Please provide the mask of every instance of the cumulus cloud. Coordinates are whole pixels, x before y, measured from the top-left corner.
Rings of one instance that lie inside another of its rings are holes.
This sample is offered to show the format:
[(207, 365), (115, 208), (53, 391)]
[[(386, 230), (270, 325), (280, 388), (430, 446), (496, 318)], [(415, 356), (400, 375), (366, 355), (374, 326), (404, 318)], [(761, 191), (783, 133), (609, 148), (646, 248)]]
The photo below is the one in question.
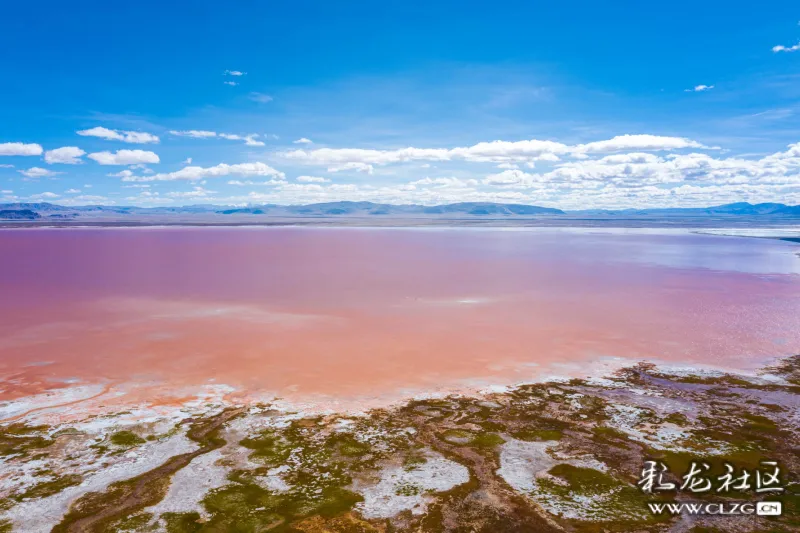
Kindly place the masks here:
[(439, 177), (435, 178), (427, 177), (422, 179), (411, 182), (408, 185), (416, 187), (416, 186), (429, 185), (438, 188), (447, 188), (456, 189), (469, 188), (477, 186), (479, 182), (475, 179), (462, 179), (455, 177)]
[(241, 71), (235, 70), (225, 70), (223, 74), (233, 76), (239, 77), (245, 75), (246, 73)]
[(52, 164), (60, 163), (61, 164), (78, 164), (82, 163), (81, 157), (87, 153), (85, 151), (77, 147), (68, 146), (46, 151), (44, 157), (45, 162)]
[(686, 138), (661, 136), (644, 134), (633, 135), (626, 134), (604, 141), (600, 141), (579, 145), (574, 150), (579, 153), (608, 152), (616, 152), (630, 150), (663, 151), (669, 151), (688, 148), (697, 148), (702, 149), (707, 147), (700, 143)]
[(530, 174), (518, 169), (509, 169), (502, 172), (488, 175), (481, 181), (485, 185), (504, 187), (516, 186), (521, 187), (529, 187), (538, 182), (542, 181), (538, 175), (534, 174)]
[(353, 170), (353, 171), (371, 174), (373, 173), (374, 169), (373, 165), (359, 162), (351, 162), (329, 167), (327, 170), (334, 173), (337, 172)]
[(199, 186), (194, 188), (190, 191), (176, 191), (170, 192), (165, 194), (166, 197), (173, 198), (190, 198), (195, 199), (202, 198), (206, 198), (212, 194), (213, 194), (217, 191), (208, 190)]
[(710, 149), (699, 142), (685, 138), (642, 134), (638, 135), (621, 135), (611, 139), (572, 146), (549, 140), (498, 141), (482, 142), (468, 147), (444, 148), (417, 148), (413, 147), (391, 150), (384, 150), (353, 148), (324, 148), (313, 150), (296, 150), (279, 153), (280, 157), (304, 163), (330, 166), (330, 171), (364, 168), (369, 165), (384, 165), (424, 160), (431, 161), (443, 161), (462, 160), (472, 162), (487, 162), (503, 164), (542, 161), (559, 161), (564, 155), (576, 158), (586, 158), (590, 153), (616, 152), (632, 150), (643, 151), (668, 151), (689, 148)]
[(42, 168), (38, 167), (32, 167), (25, 170), (19, 170), (18, 172), (27, 177), (33, 179), (45, 177), (51, 177), (60, 173), (54, 172), (47, 169)]
[(304, 137), (293, 141), (294, 144), (311, 144), (314, 142), (309, 139)]
[(124, 165), (147, 164), (153, 164), (161, 162), (158, 155), (151, 151), (135, 150), (119, 150), (114, 153), (106, 151), (89, 154), (88, 157), (93, 160), (102, 165)]
[(792, 46), (786, 47), (788, 46), (778, 45), (773, 47), (772, 50), (774, 53), (783, 52), (794, 52), (800, 50), (800, 43), (797, 44)]
[(706, 85), (700, 84), (702, 85), (697, 85), (692, 88), (688, 89), (685, 89), (685, 92), (702, 92), (710, 90), (715, 88), (715, 86), (713, 85)]
[(134, 174), (131, 170), (125, 169), (118, 172), (108, 174), (109, 177), (128, 178), (134, 176)]
[(253, 163), (245, 163), (230, 165), (224, 163), (211, 167), (188, 166), (174, 172), (168, 173), (160, 173), (148, 176), (129, 176), (123, 177), (123, 181), (149, 182), (156, 181), (174, 181), (179, 180), (196, 181), (208, 178), (212, 178), (228, 176), (241, 176), (245, 177), (266, 176), (285, 178), (285, 174), (261, 162), (255, 162)]
[(29, 144), (18, 142), (9, 142), (5, 143), (0, 143), (0, 156), (37, 156), (42, 154), (43, 148), (38, 144), (33, 143)]
[(95, 137), (110, 140), (120, 141), (127, 143), (138, 144), (159, 143), (160, 140), (158, 136), (145, 132), (114, 130), (108, 129), (104, 127), (95, 127), (90, 129), (77, 131), (77, 135)]
[(203, 130), (183, 130), (185, 131), (170, 130), (169, 133), (176, 136), (183, 136), (195, 138), (212, 138), (217, 136), (217, 133), (213, 131)]
[(249, 99), (258, 103), (268, 103), (272, 101), (273, 97), (269, 95), (263, 93), (255, 92), (251, 92), (248, 96)]
[(36, 200), (53, 199), (58, 198), (61, 196), (57, 194), (52, 192), (47, 191), (49, 192), (44, 192), (32, 195), (29, 198), (32, 200)]
[(247, 146), (264, 146), (265, 143), (257, 140), (260, 134), (250, 134), (242, 135), (226, 133), (219, 133), (214, 131), (202, 130), (189, 130), (181, 131), (171, 130), (169, 133), (176, 136), (182, 136), (202, 139), (219, 137), (228, 140), (233, 140), (244, 141)]
[(264, 142), (255, 139), (260, 135), (256, 134), (240, 135), (234, 134), (220, 133), (219, 136), (225, 139), (232, 140), (240, 140), (245, 141), (245, 144), (249, 146), (265, 146)]
[(323, 183), (330, 182), (330, 180), (323, 177), (309, 176), (300, 176), (295, 179), (299, 182), (310, 183)]
[(65, 194), (77, 194), (81, 192), (79, 189), (72, 188), (65, 191)]
[(226, 183), (229, 185), (238, 186), (274, 186), (282, 184), (287, 183), (283, 176), (278, 176), (268, 180), (264, 181), (242, 180), (230, 180)]

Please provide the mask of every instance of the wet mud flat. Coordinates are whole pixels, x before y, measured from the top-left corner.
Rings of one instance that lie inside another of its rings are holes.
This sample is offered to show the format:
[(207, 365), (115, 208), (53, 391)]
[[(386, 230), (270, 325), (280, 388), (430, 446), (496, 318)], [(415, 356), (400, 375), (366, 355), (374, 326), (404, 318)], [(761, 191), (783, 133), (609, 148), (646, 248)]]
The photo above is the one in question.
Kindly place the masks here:
[[(794, 356), (754, 377), (640, 364), (603, 378), (561, 380), (520, 386), (489, 394), (412, 400), (396, 407), (360, 413), (320, 414), (280, 409), (270, 404), (235, 405), (215, 400), (182, 408), (168, 417), (125, 422), (125, 412), (56, 425), (38, 424), (36, 411), (4, 425), (0, 434), (0, 531), (169, 531), (381, 532), (678, 531), (796, 531), (800, 524), (800, 357)], [(710, 464), (713, 476), (724, 474), (724, 462), (753, 471), (769, 460), (781, 466), (780, 493), (646, 494), (637, 486), (646, 460), (663, 461), (677, 477), (696, 459)], [(705, 501), (779, 500), (784, 504), (781, 517), (675, 517), (650, 513), (648, 501)]]

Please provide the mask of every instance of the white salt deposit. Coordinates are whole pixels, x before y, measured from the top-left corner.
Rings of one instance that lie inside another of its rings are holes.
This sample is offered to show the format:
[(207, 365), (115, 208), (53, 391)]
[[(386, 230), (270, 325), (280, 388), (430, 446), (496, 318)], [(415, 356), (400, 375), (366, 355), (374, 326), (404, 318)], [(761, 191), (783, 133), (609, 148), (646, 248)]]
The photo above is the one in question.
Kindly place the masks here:
[(408, 509), (415, 515), (421, 515), (426, 511), (428, 503), (433, 499), (429, 492), (444, 492), (469, 481), (469, 469), (430, 451), (426, 462), (413, 468), (391, 467), (382, 471), (378, 484), (369, 486), (353, 487), (365, 498), (355, 507), (366, 518), (388, 518)]
[(14, 525), (14, 530), (29, 533), (47, 533), (59, 522), (68, 509), (70, 504), (86, 493), (103, 491), (112, 483), (134, 477), (157, 467), (173, 456), (194, 451), (198, 445), (182, 434), (164, 440), (146, 443), (120, 458), (118, 462), (105, 468), (89, 473), (80, 485), (67, 488), (60, 492), (49, 497), (24, 501), (0, 515), (0, 519), (8, 520)]

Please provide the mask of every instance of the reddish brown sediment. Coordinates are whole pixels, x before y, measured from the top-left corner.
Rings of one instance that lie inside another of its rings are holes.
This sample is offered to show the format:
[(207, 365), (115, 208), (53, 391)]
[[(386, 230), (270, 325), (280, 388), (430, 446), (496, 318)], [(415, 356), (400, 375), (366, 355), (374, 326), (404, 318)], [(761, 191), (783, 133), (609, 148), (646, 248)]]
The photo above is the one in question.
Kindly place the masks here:
[[(284, 228), (265, 230), (205, 229), (105, 230), (41, 230), (0, 232), (0, 294), (0, 374), (14, 377), (2, 383), (0, 399), (8, 400), (68, 384), (72, 381), (137, 383), (123, 401), (175, 402), (186, 395), (182, 388), (217, 382), (235, 387), (234, 398), (276, 395), (290, 399), (373, 404), (421, 391), (449, 390), (483, 384), (527, 381), (551, 374), (581, 374), (606, 357), (714, 365), (729, 369), (755, 369), (773, 357), (800, 352), (800, 276), (785, 269), (783, 252), (791, 256), (791, 247), (774, 241), (734, 239), (742, 249), (731, 250), (730, 238), (702, 236), (649, 236), (656, 248), (684, 254), (677, 259), (636, 255), (654, 253), (639, 237), (513, 232), (318, 230)], [(696, 268), (693, 263), (715, 265), (719, 268)]]

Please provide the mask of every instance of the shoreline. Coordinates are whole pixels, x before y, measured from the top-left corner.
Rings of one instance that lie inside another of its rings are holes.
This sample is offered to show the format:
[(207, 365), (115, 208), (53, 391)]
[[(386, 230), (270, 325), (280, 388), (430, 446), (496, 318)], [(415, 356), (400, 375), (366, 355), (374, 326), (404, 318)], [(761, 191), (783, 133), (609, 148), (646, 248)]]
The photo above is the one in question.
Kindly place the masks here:
[[(799, 485), (800, 460), (787, 445), (800, 435), (800, 355), (781, 359), (748, 376), (709, 369), (632, 364), (601, 377), (549, 380), (476, 395), (449, 395), (433, 398), (410, 398), (400, 404), (360, 413), (319, 413), (288, 410), (278, 402), (238, 405), (226, 402), (227, 389), (184, 403), (176, 411), (130, 411), (48, 426), (34, 415), (25, 423), (0, 424), (4, 436), (13, 431), (15, 449), (0, 462), (1, 519), (28, 531), (47, 531), (58, 524), (69, 531), (72, 523), (102, 517), (106, 526), (141, 516), (142, 522), (169, 524), (173, 515), (152, 513), (150, 509), (172, 510), (211, 524), (225, 524), (240, 512), (219, 510), (212, 502), (226, 494), (264, 493), (314, 506), (333, 497), (337, 503), (334, 515), (274, 510), (288, 523), (337, 520), (374, 527), (388, 520), (396, 531), (414, 530), (448, 508), (452, 512), (476, 504), (468, 496), (478, 489), (493, 495), (495, 504), (484, 503), (470, 521), (479, 526), (499, 511), (504, 523), (524, 524), (546, 532), (597, 522), (644, 531), (659, 531), (665, 520), (646, 516), (645, 497), (631, 486), (645, 457), (660, 456), (677, 467), (681, 454), (693, 453), (716, 464), (726, 458), (748, 466), (759, 457), (782, 461), (791, 491)], [(165, 479), (183, 493), (159, 489), (159, 500), (136, 506), (128, 500), (123, 514), (114, 510), (119, 502), (114, 484)], [(224, 443), (198, 451), (190, 429), (209, 424), (232, 409), (241, 413), (217, 426)], [(572, 481), (576, 474), (594, 476), (627, 497), (613, 500)], [(296, 477), (293, 472), (332, 468), (325, 462), (333, 461), (348, 474), (331, 479)], [(754, 456), (737, 451), (740, 435), (750, 435), (763, 450)], [(183, 485), (196, 477), (214, 471), (210, 484)], [(224, 462), (196, 470), (205, 453)], [(76, 502), (92, 497), (94, 511), (87, 515)], [(178, 455), (189, 453), (195, 458), (173, 468)], [(544, 481), (562, 476), (567, 490)], [(422, 492), (394, 487), (431, 487)], [(410, 461), (416, 466), (406, 470), (397, 467)], [(738, 529), (746, 522), (730, 517)], [(42, 511), (30, 522), (32, 508)], [(15, 494), (33, 494), (15, 502)], [(584, 503), (577, 507), (572, 504), (579, 495)], [(284, 458), (283, 446), (295, 450)], [(98, 461), (107, 464), (102, 470), (94, 469)], [(34, 474), (44, 466), (52, 473)], [(753, 419), (759, 426), (746, 429)], [(436, 471), (440, 481), (430, 481)]]

